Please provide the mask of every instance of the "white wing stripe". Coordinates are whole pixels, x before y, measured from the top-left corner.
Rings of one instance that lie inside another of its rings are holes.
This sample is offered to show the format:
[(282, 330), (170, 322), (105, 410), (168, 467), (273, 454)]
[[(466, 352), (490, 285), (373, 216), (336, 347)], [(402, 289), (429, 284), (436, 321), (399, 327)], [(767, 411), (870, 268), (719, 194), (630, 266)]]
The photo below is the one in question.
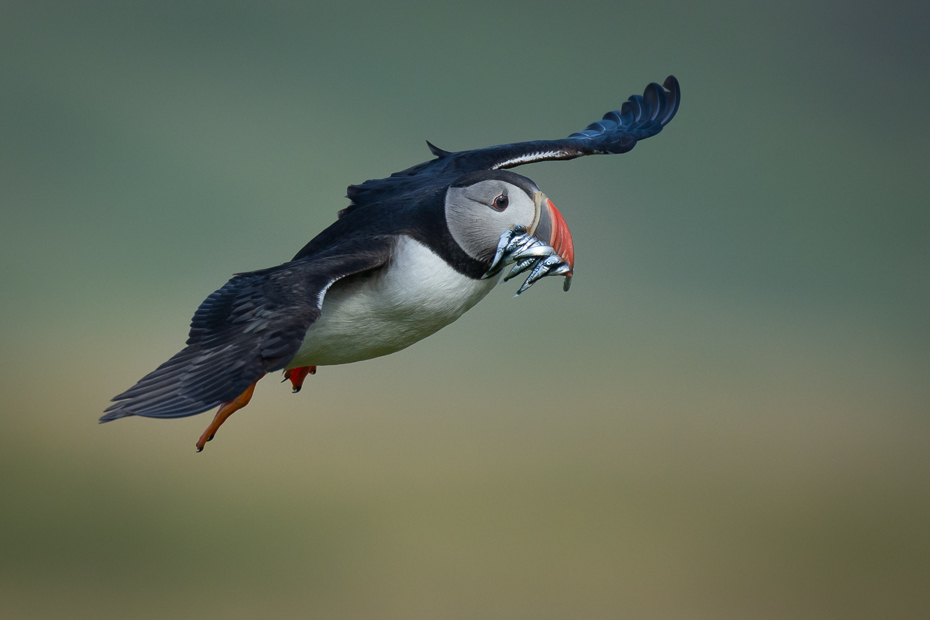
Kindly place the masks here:
[(533, 153), (521, 155), (496, 164), (490, 169), (494, 170), (511, 167), (518, 165), (551, 159), (555, 159), (568, 158), (579, 154), (574, 151), (559, 149), (561, 150), (540, 151)]

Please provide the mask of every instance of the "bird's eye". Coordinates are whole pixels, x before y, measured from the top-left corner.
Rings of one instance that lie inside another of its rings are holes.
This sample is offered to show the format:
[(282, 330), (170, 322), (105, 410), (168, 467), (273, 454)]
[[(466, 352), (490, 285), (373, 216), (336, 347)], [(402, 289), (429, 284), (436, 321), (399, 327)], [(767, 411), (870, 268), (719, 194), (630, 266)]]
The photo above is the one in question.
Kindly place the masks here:
[(506, 209), (509, 204), (509, 199), (506, 193), (502, 193), (495, 198), (492, 204), (494, 208), (500, 211)]

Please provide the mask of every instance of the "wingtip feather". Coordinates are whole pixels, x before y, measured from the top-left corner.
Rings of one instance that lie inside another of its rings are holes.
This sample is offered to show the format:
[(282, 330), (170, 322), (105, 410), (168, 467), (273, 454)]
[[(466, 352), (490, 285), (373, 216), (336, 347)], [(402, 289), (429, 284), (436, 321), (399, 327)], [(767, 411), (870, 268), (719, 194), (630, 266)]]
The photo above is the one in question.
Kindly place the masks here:
[(669, 75), (663, 83), (664, 88), (668, 90), (670, 99), (667, 113), (663, 121), (663, 125), (671, 121), (677, 113), (681, 100), (681, 95), (680, 84), (677, 78), (673, 75)]

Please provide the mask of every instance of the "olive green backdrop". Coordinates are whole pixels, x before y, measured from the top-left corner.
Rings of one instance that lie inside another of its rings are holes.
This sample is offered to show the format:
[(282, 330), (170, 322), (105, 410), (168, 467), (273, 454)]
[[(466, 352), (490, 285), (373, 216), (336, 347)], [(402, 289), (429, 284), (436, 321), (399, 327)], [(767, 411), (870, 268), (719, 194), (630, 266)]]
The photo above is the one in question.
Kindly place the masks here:
[[(1, 3), (0, 20), (0, 614), (5, 618), (554, 618), (725, 619), (926, 618), (930, 607), (930, 126), (930, 11), (926, 2), (608, 3), (344, 3), (339, 7), (277, 3)], [(628, 154), (523, 167), (564, 213), (577, 243), (577, 273), (570, 295), (550, 279), (514, 301), (515, 282), (501, 287), (455, 325), (397, 355), (355, 365), (320, 369), (297, 397), (271, 376), (201, 455), (193, 445), (211, 415), (172, 421), (133, 419), (97, 426), (107, 401), (182, 347), (194, 308), (233, 273), (282, 263), (335, 218), (348, 184), (388, 174), (428, 158), (426, 138), (449, 150), (568, 135), (671, 72), (681, 79), (684, 103), (672, 125)]]

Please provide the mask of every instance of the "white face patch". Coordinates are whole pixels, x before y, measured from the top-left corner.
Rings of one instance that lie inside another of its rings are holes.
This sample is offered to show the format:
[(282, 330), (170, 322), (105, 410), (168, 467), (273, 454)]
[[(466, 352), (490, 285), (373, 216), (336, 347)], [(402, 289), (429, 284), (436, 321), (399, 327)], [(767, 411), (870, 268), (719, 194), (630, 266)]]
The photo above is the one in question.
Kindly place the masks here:
[[(533, 198), (521, 187), (500, 179), (492, 178), (461, 187), (450, 187), (446, 194), (445, 209), (448, 228), (458, 245), (471, 257), (480, 260), (490, 260), (495, 253), (501, 234), (515, 226), (524, 226), (532, 231), (539, 222), (538, 206)], [(499, 208), (501, 195), (506, 198), (506, 207)]]

